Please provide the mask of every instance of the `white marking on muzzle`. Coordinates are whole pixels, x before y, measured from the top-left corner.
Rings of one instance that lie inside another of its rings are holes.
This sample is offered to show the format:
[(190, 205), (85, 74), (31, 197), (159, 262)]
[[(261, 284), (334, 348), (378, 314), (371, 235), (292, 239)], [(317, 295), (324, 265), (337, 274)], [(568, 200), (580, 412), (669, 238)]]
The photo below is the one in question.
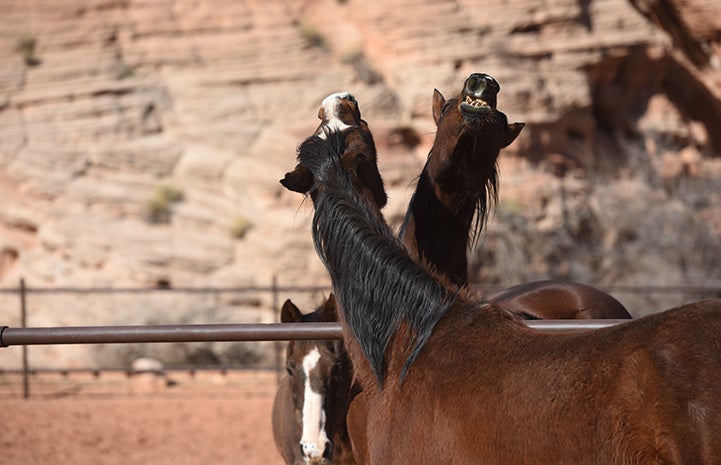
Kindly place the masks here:
[(305, 379), (304, 402), (302, 410), (302, 434), (300, 443), (306, 460), (318, 460), (323, 456), (328, 439), (325, 429), (326, 425), (326, 417), (323, 408), (323, 398), (322, 394), (313, 391), (311, 386), (309, 374), (317, 365), (320, 358), (320, 353), (318, 349), (314, 348), (304, 357), (302, 365), (306, 377)]
[[(339, 92), (327, 96), (321, 103), (324, 113), (325, 124), (324, 127), (334, 131), (341, 131), (351, 126), (349, 126), (338, 118), (341, 116), (337, 113), (340, 105), (338, 101), (352, 96), (349, 92)], [(326, 140), (326, 133), (321, 128), (316, 135)]]

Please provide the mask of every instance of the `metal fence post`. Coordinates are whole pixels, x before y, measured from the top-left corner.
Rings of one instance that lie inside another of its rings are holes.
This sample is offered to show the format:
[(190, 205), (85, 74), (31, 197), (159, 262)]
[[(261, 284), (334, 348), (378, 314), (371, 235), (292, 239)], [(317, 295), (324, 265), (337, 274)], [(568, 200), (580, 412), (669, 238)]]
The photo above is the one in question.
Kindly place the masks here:
[[(28, 349), (27, 345), (22, 345), (23, 387), (23, 399), (29, 399), (30, 395), (29, 376)], [(21, 317), (21, 327), (26, 329), (27, 325), (26, 292), (25, 279), (21, 276), (19, 284), (19, 289)]]
[[(280, 323), (280, 317), (279, 300), (278, 289), (277, 276), (273, 274), (271, 288), (272, 298), (272, 306), (274, 313), (274, 322)], [(275, 357), (275, 368), (277, 385), (280, 385), (282, 369), (282, 345), (280, 341), (274, 341)]]

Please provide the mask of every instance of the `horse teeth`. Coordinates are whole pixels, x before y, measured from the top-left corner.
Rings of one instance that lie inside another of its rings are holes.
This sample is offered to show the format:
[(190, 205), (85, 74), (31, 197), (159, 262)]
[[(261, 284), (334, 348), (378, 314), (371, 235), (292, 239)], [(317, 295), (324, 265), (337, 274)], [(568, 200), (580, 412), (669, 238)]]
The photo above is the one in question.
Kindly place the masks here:
[(487, 102), (485, 100), (481, 99), (473, 99), (469, 96), (466, 96), (465, 101), (465, 103), (469, 104), (474, 107), (477, 107), (488, 106)]

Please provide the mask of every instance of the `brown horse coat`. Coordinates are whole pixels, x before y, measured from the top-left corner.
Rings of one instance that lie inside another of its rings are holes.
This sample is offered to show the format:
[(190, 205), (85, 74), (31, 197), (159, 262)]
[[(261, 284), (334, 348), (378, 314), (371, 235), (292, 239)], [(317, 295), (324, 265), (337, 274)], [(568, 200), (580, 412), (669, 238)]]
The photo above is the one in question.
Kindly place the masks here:
[[(380, 390), (367, 373), (364, 385), (369, 407), (369, 463), (540, 464), (721, 464), (721, 301), (703, 301), (606, 329), (558, 334), (542, 333), (525, 327), (491, 304), (480, 304), (476, 296), (467, 295), (442, 318), (403, 384), (392, 378)], [(392, 368), (398, 354), (390, 351), (389, 373), (398, 372)]]

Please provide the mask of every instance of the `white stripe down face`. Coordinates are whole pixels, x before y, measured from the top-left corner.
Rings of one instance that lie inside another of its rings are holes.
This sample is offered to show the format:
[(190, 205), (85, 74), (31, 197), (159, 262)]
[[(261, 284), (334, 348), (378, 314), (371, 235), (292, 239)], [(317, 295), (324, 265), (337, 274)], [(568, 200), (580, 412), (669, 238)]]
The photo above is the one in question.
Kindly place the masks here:
[(313, 385), (312, 380), (321, 356), (319, 349), (315, 346), (303, 359), (302, 366), (304, 381), (304, 400), (302, 408), (302, 434), (300, 444), (304, 459), (309, 463), (321, 463), (329, 439), (326, 432), (326, 417), (324, 409), (324, 393), (318, 391), (318, 387)]

